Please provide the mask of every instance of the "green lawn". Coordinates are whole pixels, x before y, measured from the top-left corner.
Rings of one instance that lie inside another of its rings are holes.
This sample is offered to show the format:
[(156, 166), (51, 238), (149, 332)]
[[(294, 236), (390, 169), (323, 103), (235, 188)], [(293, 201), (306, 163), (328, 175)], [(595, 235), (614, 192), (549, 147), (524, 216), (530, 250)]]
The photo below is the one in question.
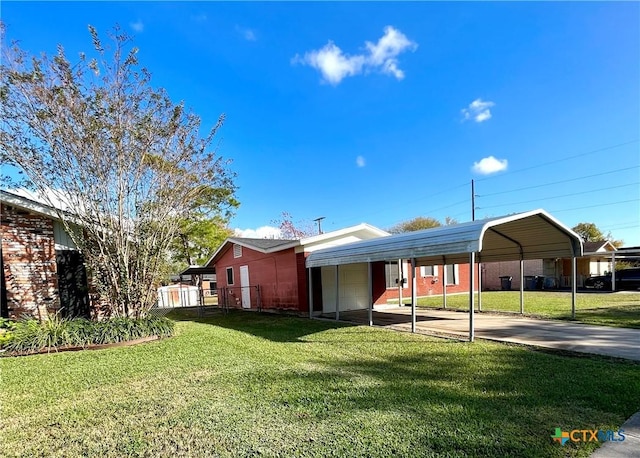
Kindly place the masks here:
[(616, 429), (640, 407), (640, 365), (606, 358), (563, 355), (489, 342), (468, 343), (374, 328), (238, 311), (199, 320), (196, 313), (184, 309), (174, 338), (132, 347), (0, 359), (2, 381), (0, 442), (3, 456), (91, 456), (110, 457), (133, 456), (497, 456), (588, 456), (595, 444), (553, 444), (550, 436), (555, 429)]
[[(640, 292), (600, 293), (591, 292), (577, 294), (576, 305), (576, 320), (585, 323), (621, 327), (640, 328)], [(571, 292), (531, 291), (524, 291), (524, 304), (525, 314), (545, 318), (571, 320)], [(490, 291), (482, 293), (482, 311), (510, 312), (520, 313), (519, 291)], [(447, 295), (447, 308), (458, 309), (468, 310), (469, 304), (469, 298), (467, 294)], [(437, 296), (418, 298), (418, 307), (443, 307), (442, 296)], [(478, 294), (475, 298), (476, 308), (478, 303)], [(403, 302), (410, 303), (406, 298)]]

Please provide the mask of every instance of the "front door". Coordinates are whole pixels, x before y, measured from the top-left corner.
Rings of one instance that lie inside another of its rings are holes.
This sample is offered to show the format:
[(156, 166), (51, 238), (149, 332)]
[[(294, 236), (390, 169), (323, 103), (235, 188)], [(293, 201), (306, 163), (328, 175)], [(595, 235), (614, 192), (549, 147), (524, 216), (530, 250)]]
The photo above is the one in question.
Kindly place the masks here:
[(240, 283), (241, 287), (242, 307), (247, 309), (251, 307), (251, 290), (249, 280), (249, 275), (248, 266), (240, 266)]

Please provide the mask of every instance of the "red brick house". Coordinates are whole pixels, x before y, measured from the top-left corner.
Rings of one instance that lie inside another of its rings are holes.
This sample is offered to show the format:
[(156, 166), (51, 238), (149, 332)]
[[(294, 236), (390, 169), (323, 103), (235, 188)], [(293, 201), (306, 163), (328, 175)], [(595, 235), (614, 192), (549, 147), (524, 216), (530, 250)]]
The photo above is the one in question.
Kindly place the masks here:
[(2, 317), (17, 318), (24, 316), (29, 316), (41, 319), (59, 312), (64, 316), (85, 316), (89, 314), (89, 303), (87, 277), (82, 256), (60, 222), (55, 209), (23, 195), (0, 190), (0, 224), (2, 239), (0, 247), (1, 313)]
[(216, 271), (219, 303), (227, 306), (256, 309), (267, 309), (297, 311), (308, 311), (308, 291), (305, 264), (305, 257), (314, 250), (389, 235), (386, 231), (365, 224), (355, 226), (298, 240), (241, 238), (235, 237), (228, 238), (216, 251), (207, 263), (206, 267), (215, 267)]
[[(284, 310), (308, 313), (308, 276), (305, 267), (305, 258), (316, 250), (390, 235), (385, 231), (366, 224), (356, 226), (299, 240), (228, 238), (218, 249), (207, 263), (206, 267), (216, 267), (219, 303), (226, 306), (249, 309), (265, 309)], [(372, 262), (372, 288), (374, 304), (379, 305), (398, 299), (399, 293), (398, 282), (399, 274), (398, 263)], [(367, 294), (361, 291), (367, 285), (367, 271), (364, 265), (341, 266), (339, 273), (340, 290), (353, 297), (340, 303), (350, 302), (353, 308), (366, 308)], [(334, 268), (322, 268), (312, 269), (313, 285), (325, 285), (325, 288), (314, 288), (314, 313), (331, 313), (335, 303), (328, 295), (335, 278)], [(445, 272), (441, 266), (417, 268), (417, 296), (442, 295)], [(469, 267), (464, 264), (446, 266), (447, 294), (468, 292)], [(411, 296), (411, 268), (404, 261), (402, 273), (407, 280), (403, 289), (403, 297)], [(349, 284), (355, 288), (343, 288)]]

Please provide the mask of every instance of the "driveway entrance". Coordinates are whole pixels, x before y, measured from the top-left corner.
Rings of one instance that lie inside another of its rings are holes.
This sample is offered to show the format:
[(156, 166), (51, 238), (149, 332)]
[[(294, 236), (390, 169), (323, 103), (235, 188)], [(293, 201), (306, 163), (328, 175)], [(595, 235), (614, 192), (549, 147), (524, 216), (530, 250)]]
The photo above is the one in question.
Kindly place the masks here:
[[(486, 313), (475, 313), (476, 337), (492, 340), (616, 357), (640, 361), (640, 329), (619, 328), (587, 325), (569, 322), (532, 319), (518, 316), (502, 315)], [(416, 332), (452, 335), (466, 340), (468, 335), (468, 312), (417, 309)], [(395, 307), (372, 312), (374, 325), (406, 331), (411, 331), (411, 307)], [(368, 324), (368, 315), (366, 310), (340, 312), (341, 321)]]

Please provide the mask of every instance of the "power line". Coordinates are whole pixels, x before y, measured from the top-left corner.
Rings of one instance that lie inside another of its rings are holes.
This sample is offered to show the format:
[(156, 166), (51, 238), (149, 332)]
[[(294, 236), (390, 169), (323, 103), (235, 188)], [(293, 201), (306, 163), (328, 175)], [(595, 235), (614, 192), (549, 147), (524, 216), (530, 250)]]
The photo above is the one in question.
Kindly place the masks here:
[(629, 200), (613, 202), (609, 202), (601, 204), (597, 204), (588, 206), (569, 208), (570, 209), (555, 210), (551, 210), (552, 213), (557, 213), (577, 210), (607, 206), (615, 205), (619, 204), (635, 202), (640, 202), (640, 198), (636, 198), (638, 199), (633, 199)]
[(602, 172), (595, 174), (582, 176), (569, 179), (565, 179), (558, 181), (543, 184), (524, 187), (508, 190), (485, 194), (477, 195), (477, 197), (486, 197), (519, 191), (538, 188), (551, 186), (557, 184), (563, 184), (569, 182), (577, 181), (581, 180), (605, 175), (640, 168), (640, 164), (636, 166), (633, 166)]
[(603, 191), (625, 187), (636, 185), (640, 184), (640, 182), (635, 182), (622, 185), (613, 186), (585, 191), (561, 195), (552, 196), (548, 197), (544, 197), (523, 201), (502, 204), (480, 207), (476, 208), (483, 209), (487, 209), (521, 204), (547, 200), (586, 194), (590, 193)]
[(606, 151), (639, 142), (638, 141), (638, 138), (630, 141), (593, 150), (587, 152), (565, 157), (551, 161), (541, 163), (528, 167), (511, 171), (504, 174), (496, 175), (478, 179), (475, 181), (483, 181), (495, 178), (504, 176), (510, 173), (517, 173), (541, 167), (548, 165), (557, 163), (593, 154), (600, 152)]
[(637, 221), (628, 221), (616, 223), (612, 225), (610, 225), (598, 226), (602, 229), (617, 229), (623, 227), (625, 228), (630, 227), (639, 227), (640, 225), (640, 220), (635, 220)]

